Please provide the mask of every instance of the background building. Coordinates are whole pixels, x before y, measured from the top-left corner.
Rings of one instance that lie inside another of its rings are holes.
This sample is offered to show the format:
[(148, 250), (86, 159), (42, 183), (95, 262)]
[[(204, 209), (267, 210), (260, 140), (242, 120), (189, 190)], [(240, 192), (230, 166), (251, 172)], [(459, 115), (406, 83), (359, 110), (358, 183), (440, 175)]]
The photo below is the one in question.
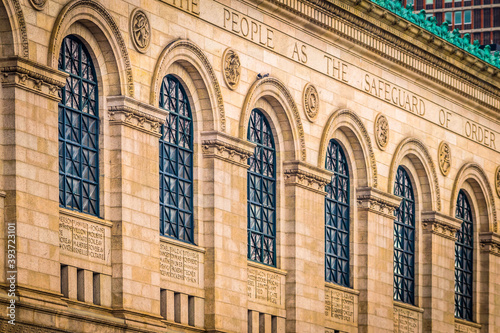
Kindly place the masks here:
[(479, 52), (467, 53), (460, 38), (436, 38), (442, 31), (422, 27), (427, 21), (403, 11), (400, 17), (371, 1), (327, 0), (183, 0), (101, 1), (91, 0), (1, 0), (0, 5), (0, 293), (0, 332), (211, 332), (326, 332), (423, 332), (491, 333), (500, 331), (500, 236), (498, 222), (500, 202), (500, 61)]
[(406, 1), (406, 3), (414, 3), (415, 9), (419, 11), (424, 8), (426, 13), (434, 15), (439, 25), (446, 20), (451, 23), (449, 29), (458, 29), (462, 34), (469, 33), (471, 36), (471, 40), (479, 40), (481, 45), (500, 44), (500, 0), (468, 0), (464, 1), (444, 0), (418, 0), (415, 2), (411, 1)]

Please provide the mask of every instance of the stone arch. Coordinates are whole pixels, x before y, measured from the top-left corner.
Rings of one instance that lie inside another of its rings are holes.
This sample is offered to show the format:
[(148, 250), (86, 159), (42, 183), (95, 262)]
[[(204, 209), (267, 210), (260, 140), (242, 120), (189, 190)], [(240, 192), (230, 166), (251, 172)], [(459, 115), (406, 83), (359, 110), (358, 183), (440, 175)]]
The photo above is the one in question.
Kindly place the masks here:
[[(226, 122), (224, 106), (221, 89), (214, 71), (207, 57), (199, 47), (190, 41), (186, 40), (176, 40), (167, 45), (160, 55), (154, 71), (151, 85), (150, 98), (150, 103), (158, 107), (161, 83), (165, 75), (169, 74), (169, 68), (176, 63), (188, 71), (193, 81), (196, 90), (204, 90), (208, 93), (208, 97), (204, 100), (199, 100), (201, 107), (202, 117), (204, 121), (204, 131), (215, 130), (226, 131)], [(198, 96), (204, 96), (204, 93), (199, 93)]]
[(474, 209), (478, 214), (480, 219), (479, 224), (479, 232), (487, 232), (489, 231), (498, 232), (497, 215), (493, 193), (492, 189), (485, 172), (477, 163), (469, 162), (462, 166), (458, 172), (454, 182), (453, 187), (450, 205), (450, 216), (455, 216), (456, 203), (460, 189), (467, 183), (473, 191), (468, 195), (473, 195), (479, 207), (474, 207)]
[(29, 57), (29, 51), (27, 31), (26, 23), (20, 2), (18, 0), (4, 1), (0, 5), (0, 28), (2, 32), (0, 35), (2, 42), (0, 56), (11, 56), (16, 55), (28, 59)]
[(110, 83), (117, 83), (110, 86), (110, 95), (126, 95), (130, 97), (134, 97), (134, 84), (132, 72), (132, 68), (127, 48), (118, 26), (107, 10), (98, 2), (91, 0), (74, 0), (67, 4), (60, 12), (55, 22), (51, 35), (48, 53), (48, 66), (56, 68), (62, 41), (70, 27), (78, 22), (83, 25), (96, 36), (107, 67), (112, 68), (117, 68), (116, 73), (110, 70), (111, 79)]
[(364, 183), (358, 183), (357, 186), (369, 186), (378, 187), (377, 169), (371, 141), (367, 131), (360, 118), (353, 112), (347, 109), (342, 109), (333, 113), (328, 120), (324, 128), (320, 143), (318, 162), (318, 167), (325, 168), (326, 151), (330, 140), (333, 136), (335, 131), (340, 130), (348, 139), (354, 153), (354, 156), (358, 179)]
[[(441, 201), (440, 190), (435, 165), (427, 148), (421, 141), (415, 138), (406, 138), (399, 144), (394, 153), (389, 172), (387, 193), (392, 193), (397, 170), (397, 169), (401, 162), (405, 157), (409, 159), (417, 173), (414, 177), (418, 177), (420, 186), (423, 186), (420, 190), (423, 194), (423, 200), (422, 204), (425, 211), (441, 211)], [(430, 193), (430, 196), (425, 195)]]
[(291, 132), (291, 136), (288, 141), (290, 141), (293, 148), (290, 156), (285, 157), (286, 160), (295, 160), (300, 158), (301, 161), (306, 161), (306, 151), (304, 131), (297, 106), (290, 92), (282, 82), (275, 78), (271, 77), (267, 77), (254, 82), (250, 88), (244, 101), (240, 118), (239, 130), (238, 137), (246, 141), (249, 119), (252, 110), (260, 99), (264, 99), (271, 105), (275, 111), (280, 109), (284, 112), (276, 115), (282, 119), (281, 123), (285, 123)]

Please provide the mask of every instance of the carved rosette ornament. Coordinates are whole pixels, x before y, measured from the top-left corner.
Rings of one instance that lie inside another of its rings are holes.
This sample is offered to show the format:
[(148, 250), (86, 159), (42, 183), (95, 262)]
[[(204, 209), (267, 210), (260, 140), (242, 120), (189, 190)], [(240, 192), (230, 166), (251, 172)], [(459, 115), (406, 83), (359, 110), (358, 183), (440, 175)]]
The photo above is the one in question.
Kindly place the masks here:
[(449, 174), (451, 167), (451, 150), (449, 146), (446, 142), (444, 142), (444, 141), (440, 143), (438, 150), (438, 162), (440, 169), (441, 173), (445, 176)]
[(224, 52), (222, 59), (223, 63), (222, 62), (224, 80), (229, 89), (234, 90), (236, 89), (239, 83), (241, 75), (241, 65), (239, 57), (237, 53), (231, 48), (227, 48)]
[(376, 116), (374, 125), (375, 127), (375, 140), (380, 150), (385, 150), (388, 144), (389, 140), (389, 126), (387, 118), (382, 114), (380, 113)]
[(39, 11), (43, 9), (47, 1), (48, 0), (30, 0), (30, 4), (34, 7), (33, 8)]
[(500, 166), (498, 166), (495, 173), (495, 186), (497, 194), (500, 198)]
[(307, 118), (310, 122), (314, 122), (316, 119), (319, 112), (319, 95), (314, 85), (309, 83), (304, 87), (303, 96), (303, 102), (305, 114)]
[(139, 52), (144, 53), (148, 50), (150, 44), (151, 36), (151, 28), (149, 20), (145, 12), (137, 8), (131, 13), (130, 28), (130, 33), (132, 37), (133, 44)]

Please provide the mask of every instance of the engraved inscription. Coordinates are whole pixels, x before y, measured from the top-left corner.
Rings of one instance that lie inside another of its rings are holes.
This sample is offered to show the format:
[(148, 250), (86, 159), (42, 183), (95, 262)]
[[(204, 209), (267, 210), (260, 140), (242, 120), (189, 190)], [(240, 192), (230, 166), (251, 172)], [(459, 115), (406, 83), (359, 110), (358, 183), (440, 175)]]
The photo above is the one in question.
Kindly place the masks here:
[(101, 260), (105, 260), (105, 227), (82, 221), (75, 220), (61, 215), (59, 225), (59, 241), (61, 250)]
[(248, 280), (247, 287), (248, 297), (255, 300), (267, 302), (277, 305), (281, 305), (281, 277), (277, 274), (256, 269), (252, 268), (248, 268)]
[(274, 30), (273, 30), (261, 23), (243, 15), (243, 14), (228, 10), (224, 8), (224, 20), (223, 27), (253, 42), (266, 47), (270, 49), (274, 49)]
[(194, 284), (199, 284), (199, 265), (200, 259), (198, 253), (177, 247), (162, 243), (160, 243), (160, 273), (162, 276)]
[(465, 325), (457, 323), (455, 323), (455, 333), (479, 333), (479, 329), (474, 327), (472, 327)]
[(335, 320), (345, 321), (350, 322), (354, 322), (355, 310), (355, 296), (351, 294), (341, 291), (328, 288), (325, 291), (325, 315)]
[(495, 133), (484, 127), (471, 121), (466, 121), (464, 131), (466, 137), (474, 141), (486, 146), (490, 148), (496, 149), (495, 137)]
[(420, 116), (424, 116), (426, 110), (425, 103), (423, 99), (406, 90), (396, 86), (391, 83), (378, 78), (370, 76), (370, 74), (365, 74), (364, 89), (367, 92), (394, 105)]
[(184, 11), (192, 14), (199, 15), (200, 13), (199, 0), (160, 0), (163, 1), (163, 2), (173, 6)]
[(414, 333), (419, 332), (419, 322), (418, 315), (416, 312), (409, 310), (396, 307), (394, 309), (394, 332), (405, 333)]
[(331, 77), (344, 82), (348, 82), (348, 68), (349, 70), (348, 64), (345, 63), (340, 60), (330, 56), (326, 55), (323, 56), (326, 60), (326, 74)]

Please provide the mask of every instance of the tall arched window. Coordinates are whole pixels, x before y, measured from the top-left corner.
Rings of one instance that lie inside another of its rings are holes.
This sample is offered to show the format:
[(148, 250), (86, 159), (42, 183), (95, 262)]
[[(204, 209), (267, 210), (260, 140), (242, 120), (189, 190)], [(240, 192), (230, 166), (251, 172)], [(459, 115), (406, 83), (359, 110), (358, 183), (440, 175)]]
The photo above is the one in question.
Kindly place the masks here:
[(331, 182), (326, 185), (325, 210), (325, 277), (326, 281), (349, 287), (349, 221), (349, 176), (348, 167), (344, 152), (336, 140), (331, 139), (327, 148), (326, 163), (326, 169), (334, 172)]
[(159, 106), (169, 111), (166, 121), (161, 127), (161, 137), (159, 142), (160, 198), (160, 234), (190, 243), (194, 243), (193, 232), (193, 157), (192, 122), (190, 106), (185, 92), (178, 80), (170, 75), (166, 75), (163, 80), (161, 88)]
[(272, 132), (268, 122), (264, 115), (259, 110), (255, 109), (251, 113), (248, 131), (248, 140), (258, 145), (255, 148), (254, 155), (248, 159), (249, 168), (247, 182), (248, 194), (248, 259), (262, 263), (272, 266), (276, 266), (276, 181), (275, 175), (276, 155), (274, 141)]
[(58, 69), (70, 74), (66, 81), (65, 87), (60, 90), (59, 117), (58, 125), (59, 131), (59, 203), (61, 207), (99, 216), (99, 178), (98, 137), (99, 125), (98, 102), (98, 88), (95, 70), (90, 55), (81, 41), (72, 35), (63, 39), (59, 58)]
[(414, 304), (414, 292), (415, 278), (414, 274), (415, 238), (415, 205), (413, 189), (408, 175), (405, 169), (400, 166), (397, 171), (394, 190), (394, 194), (402, 198), (399, 208), (395, 212), (396, 218), (394, 222), (394, 299), (405, 303)]
[(456, 213), (456, 217), (462, 221), (461, 228), (457, 232), (457, 239), (455, 245), (455, 317), (467, 320), (472, 322), (472, 308), (473, 254), (473, 223), (471, 207), (463, 190), (460, 190), (457, 201)]

